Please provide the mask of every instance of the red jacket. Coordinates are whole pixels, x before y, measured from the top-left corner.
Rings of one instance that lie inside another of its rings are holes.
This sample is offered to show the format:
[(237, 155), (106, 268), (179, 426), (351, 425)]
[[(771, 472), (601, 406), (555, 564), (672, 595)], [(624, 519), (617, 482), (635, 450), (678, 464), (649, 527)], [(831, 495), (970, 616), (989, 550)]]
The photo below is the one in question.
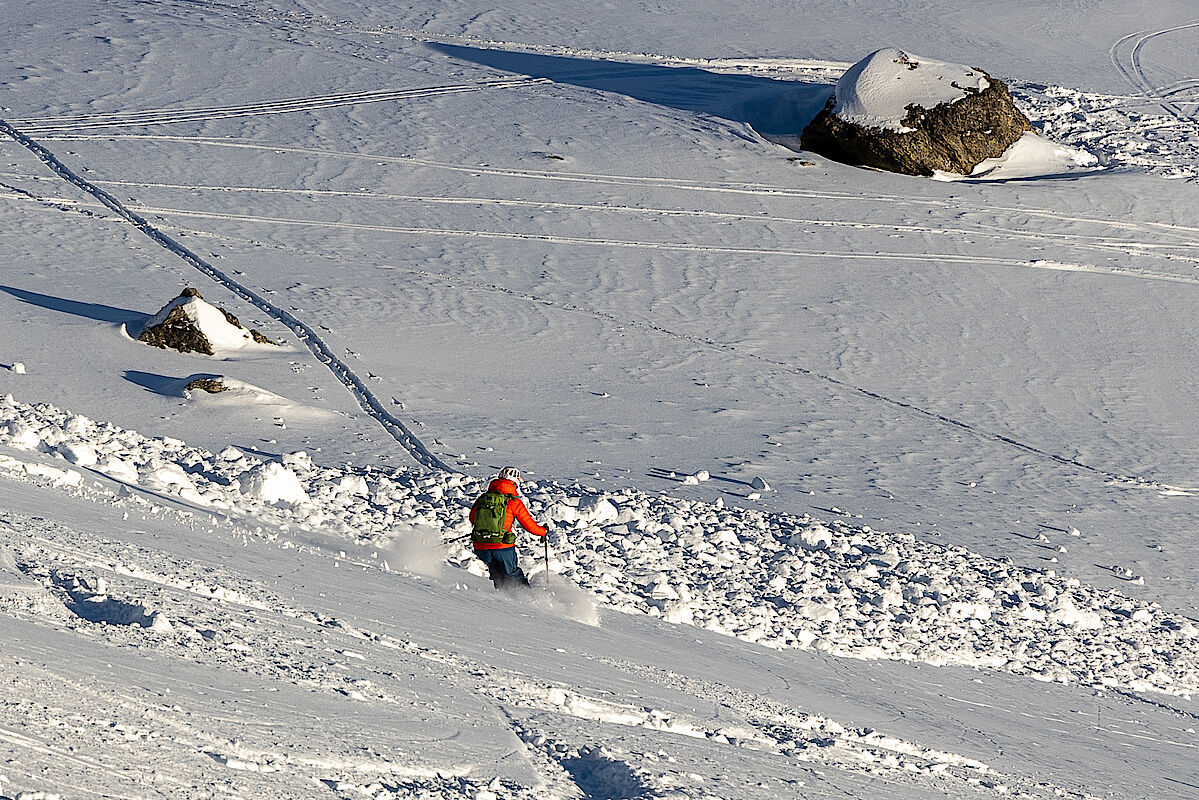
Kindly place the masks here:
[[(546, 528), (536, 522), (521, 499), (517, 496), (519, 489), (515, 483), (507, 479), (497, 478), (490, 483), (489, 490), (512, 496), (507, 503), (505, 511), (504, 529), (510, 531), (515, 520), (527, 531), (537, 536), (545, 536), (547, 532)], [(492, 544), (475, 542), (474, 549), (501, 549), (514, 547), (514, 544)], [(468, 519), (473, 523), (476, 515), (476, 508), (472, 506)]]

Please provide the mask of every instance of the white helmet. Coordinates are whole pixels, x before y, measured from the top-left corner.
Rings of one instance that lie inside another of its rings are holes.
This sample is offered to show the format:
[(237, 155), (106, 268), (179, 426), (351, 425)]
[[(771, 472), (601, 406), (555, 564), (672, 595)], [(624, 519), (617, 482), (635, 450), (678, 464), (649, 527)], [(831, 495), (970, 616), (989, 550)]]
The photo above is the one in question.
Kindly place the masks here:
[(521, 482), (522, 478), (521, 472), (517, 467), (507, 466), (500, 470), (498, 477), (501, 479), (506, 479), (518, 484)]

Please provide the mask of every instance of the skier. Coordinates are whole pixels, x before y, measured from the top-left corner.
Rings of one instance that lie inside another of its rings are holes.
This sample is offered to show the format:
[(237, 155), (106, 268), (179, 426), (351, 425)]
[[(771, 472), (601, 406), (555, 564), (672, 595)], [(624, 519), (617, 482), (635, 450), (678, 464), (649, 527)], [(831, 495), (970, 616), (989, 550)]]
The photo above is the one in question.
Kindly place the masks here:
[(474, 503), (468, 516), (473, 527), (471, 537), (475, 555), (488, 566), (491, 580), (497, 589), (513, 587), (529, 587), (528, 578), (518, 564), (515, 546), (516, 537), (512, 529), (515, 520), (528, 532), (541, 537), (547, 534), (547, 528), (536, 522), (519, 496), (519, 484), (522, 478), (519, 469), (507, 465), (490, 484), (487, 490)]

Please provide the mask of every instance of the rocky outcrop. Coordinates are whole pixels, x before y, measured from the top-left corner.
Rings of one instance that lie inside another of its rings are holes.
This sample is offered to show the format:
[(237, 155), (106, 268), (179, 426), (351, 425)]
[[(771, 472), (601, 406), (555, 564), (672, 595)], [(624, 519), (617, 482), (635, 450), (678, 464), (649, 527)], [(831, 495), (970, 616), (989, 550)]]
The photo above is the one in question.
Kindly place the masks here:
[(805, 149), (845, 163), (914, 175), (930, 176), (936, 171), (969, 175), (982, 160), (1000, 156), (1025, 133), (1032, 130), (1028, 118), (1016, 108), (1007, 86), (980, 69), (927, 60), (891, 48), (871, 55), (845, 73), (829, 103), (802, 132), (800, 144)]
[(190, 391), (201, 390), (206, 392), (212, 394), (228, 391), (229, 387), (224, 384), (220, 377), (201, 376), (193, 379), (188, 382), (185, 387), (185, 391)]
[(222, 346), (238, 347), (251, 341), (262, 344), (275, 344), (256, 329), (246, 330), (234, 315), (223, 309), (206, 303), (196, 289), (187, 287), (180, 295), (165, 306), (144, 326), (137, 338), (141, 341), (156, 347), (187, 353), (195, 352), (214, 356), (214, 336)]

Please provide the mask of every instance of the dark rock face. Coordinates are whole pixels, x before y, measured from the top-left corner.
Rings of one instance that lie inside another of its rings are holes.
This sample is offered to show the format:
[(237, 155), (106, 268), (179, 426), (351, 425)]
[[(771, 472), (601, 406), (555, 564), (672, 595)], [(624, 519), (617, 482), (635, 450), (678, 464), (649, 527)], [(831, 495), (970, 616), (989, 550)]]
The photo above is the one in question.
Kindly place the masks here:
[(188, 382), (185, 387), (185, 391), (201, 390), (213, 394), (228, 391), (228, 387), (218, 378), (208, 377), (198, 377)]
[[(212, 344), (204, 333), (187, 314), (178, 302), (193, 299), (203, 300), (197, 289), (189, 287), (184, 289), (178, 297), (165, 307), (175, 304), (160, 323), (145, 327), (138, 336), (138, 340), (156, 347), (175, 350), (183, 353), (196, 352), (208, 355), (214, 355)], [(251, 329), (247, 332), (255, 342), (266, 344), (276, 344), (256, 329)], [(228, 323), (238, 328), (245, 330), (236, 317), (222, 308), (217, 307)]]
[(841, 119), (832, 113), (836, 96), (801, 133), (801, 147), (840, 162), (907, 174), (929, 176), (936, 170), (969, 175), (982, 160), (999, 156), (1018, 139), (1032, 128), (1026, 116), (1016, 108), (1007, 85), (978, 69), (990, 85), (981, 91), (967, 89), (963, 98), (928, 109), (911, 104), (903, 121), (906, 132), (866, 127)]
[[(214, 354), (211, 342), (186, 314), (182, 307), (176, 305), (161, 323), (147, 327), (139, 334), (138, 339), (143, 342), (159, 348), (170, 349), (185, 353), (196, 352), (208, 355)], [(184, 296), (198, 296), (194, 289), (187, 289)], [(185, 295), (190, 290), (193, 295)]]

